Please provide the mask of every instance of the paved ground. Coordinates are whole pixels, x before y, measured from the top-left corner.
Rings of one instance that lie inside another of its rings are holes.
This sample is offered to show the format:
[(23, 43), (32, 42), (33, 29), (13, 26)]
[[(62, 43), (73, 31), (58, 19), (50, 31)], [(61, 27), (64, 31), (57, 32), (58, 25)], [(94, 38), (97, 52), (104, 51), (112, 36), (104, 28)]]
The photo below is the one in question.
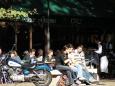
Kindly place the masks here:
[(17, 83), (15, 84), (1, 84), (0, 86), (36, 86), (32, 83)]
[(115, 79), (111, 80), (107, 79), (105, 80), (101, 80), (99, 83), (100, 86), (115, 86)]
[[(109, 79), (108, 80), (102, 80), (99, 82), (99, 84), (92, 84), (92, 85), (89, 85), (89, 86), (115, 86), (115, 79), (114, 80), (109, 80)], [(16, 83), (16, 84), (2, 84), (0, 86), (36, 86), (33, 83)], [(82, 85), (82, 86), (86, 86), (86, 85)], [(88, 85), (87, 86), (88, 86)]]

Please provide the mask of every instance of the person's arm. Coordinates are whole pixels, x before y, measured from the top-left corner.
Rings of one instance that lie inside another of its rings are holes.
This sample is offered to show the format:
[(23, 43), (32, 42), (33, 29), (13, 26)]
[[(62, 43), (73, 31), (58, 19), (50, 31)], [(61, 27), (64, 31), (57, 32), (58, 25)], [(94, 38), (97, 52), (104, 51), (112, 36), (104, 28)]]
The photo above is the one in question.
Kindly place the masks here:
[(20, 57), (18, 56), (17, 55), (16, 60), (21, 63), (22, 63), (22, 61)]
[(31, 59), (31, 64), (35, 64), (37, 61), (33, 56)]
[(69, 59), (68, 59), (64, 60), (64, 62), (65, 64), (70, 63), (71, 63), (71, 60)]
[(36, 58), (37, 62), (42, 62), (43, 60), (43, 56), (40, 56)]
[(63, 64), (68, 64), (70, 61), (67, 57), (61, 56), (60, 59), (61, 62), (63, 62)]
[(78, 59), (78, 63), (82, 63), (82, 64), (86, 65), (85, 60), (85, 56), (84, 52), (81, 52)]
[(98, 54), (101, 54), (102, 52), (102, 45), (100, 44), (98, 44), (98, 50), (94, 51), (95, 52)]

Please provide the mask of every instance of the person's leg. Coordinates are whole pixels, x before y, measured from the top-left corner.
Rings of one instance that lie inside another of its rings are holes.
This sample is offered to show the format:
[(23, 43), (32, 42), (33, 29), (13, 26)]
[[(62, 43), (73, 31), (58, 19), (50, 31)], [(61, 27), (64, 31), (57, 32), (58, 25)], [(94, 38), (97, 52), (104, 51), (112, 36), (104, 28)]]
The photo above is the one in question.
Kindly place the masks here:
[(93, 76), (87, 69), (83, 64), (80, 64), (82, 68), (83, 77), (88, 81), (94, 81), (94, 77)]
[(90, 84), (86, 77), (84, 77), (84, 73), (82, 65), (78, 64), (77, 63), (76, 67), (72, 67), (72, 70), (76, 72), (77, 72), (77, 74), (78, 80), (79, 80), (88, 85)]
[(57, 65), (56, 68), (57, 69), (61, 71), (63, 71), (67, 72), (67, 76), (69, 80), (69, 84), (73, 84), (74, 83), (74, 79), (72, 77), (72, 72), (73, 72), (70, 67), (61, 65)]
[[(82, 66), (78, 64), (74, 67), (76, 67), (77, 77), (78, 78), (83, 78), (83, 75)], [(75, 70), (75, 69), (74, 68), (74, 70)]]
[(94, 79), (93, 75), (90, 75), (92, 74), (87, 71), (88, 70), (83, 69), (83, 76), (86, 80), (91, 82), (95, 80)]

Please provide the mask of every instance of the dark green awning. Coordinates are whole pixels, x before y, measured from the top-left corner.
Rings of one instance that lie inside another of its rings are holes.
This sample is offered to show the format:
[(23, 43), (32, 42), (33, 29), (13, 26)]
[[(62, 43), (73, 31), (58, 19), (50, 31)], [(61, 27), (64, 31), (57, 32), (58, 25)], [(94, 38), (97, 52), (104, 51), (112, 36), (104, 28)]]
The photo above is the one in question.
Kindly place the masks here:
[[(7, 8), (5, 9), (10, 8), (12, 8), (18, 10), (23, 9), (25, 11), (31, 11), (36, 10), (38, 16), (41, 15), (46, 14), (47, 16), (47, 10), (50, 9), (50, 15), (63, 15), (76, 16), (80, 16), (97, 17), (114, 17), (115, 13), (115, 4), (114, 0), (5, 0), (0, 0), (0, 7)], [(48, 1), (49, 1), (49, 9), (48, 6)]]

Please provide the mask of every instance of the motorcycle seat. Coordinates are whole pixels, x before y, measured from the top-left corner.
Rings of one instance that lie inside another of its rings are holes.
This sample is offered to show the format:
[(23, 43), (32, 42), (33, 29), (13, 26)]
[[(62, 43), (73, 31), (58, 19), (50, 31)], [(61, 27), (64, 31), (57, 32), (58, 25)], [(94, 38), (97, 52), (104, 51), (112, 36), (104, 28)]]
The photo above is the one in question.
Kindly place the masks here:
[(31, 64), (27, 63), (28, 64), (25, 64), (22, 66), (23, 68), (32, 69), (35, 67), (35, 64)]

